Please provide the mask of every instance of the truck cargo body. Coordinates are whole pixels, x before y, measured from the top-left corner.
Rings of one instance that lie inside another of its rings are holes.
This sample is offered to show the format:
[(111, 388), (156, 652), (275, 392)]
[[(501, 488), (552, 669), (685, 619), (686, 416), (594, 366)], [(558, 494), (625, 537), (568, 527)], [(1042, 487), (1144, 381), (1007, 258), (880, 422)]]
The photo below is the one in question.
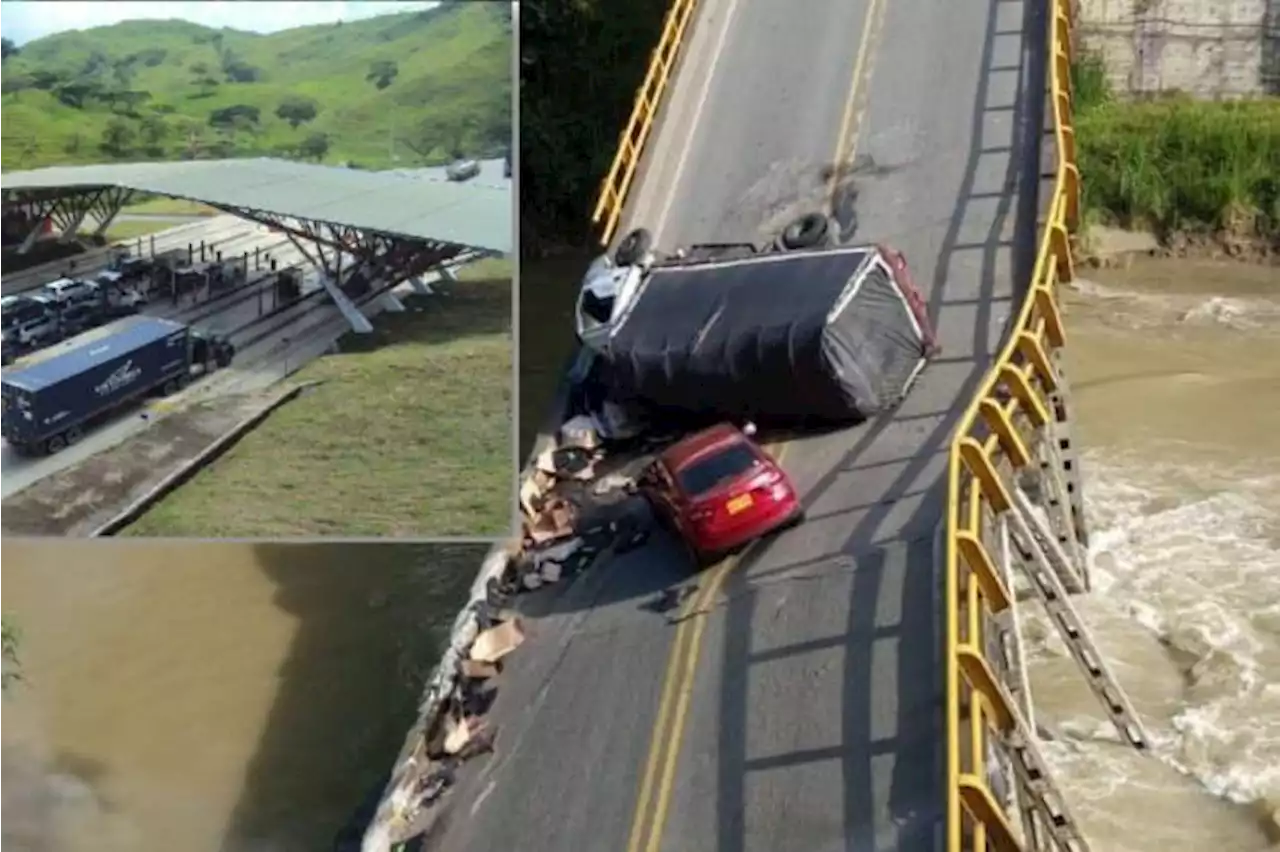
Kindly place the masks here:
[(616, 400), (644, 405), (672, 414), (794, 423), (857, 422), (895, 405), (927, 359), (931, 343), (913, 310), (911, 286), (897, 279), (889, 258), (873, 246), (771, 254), (742, 259), (654, 266), (639, 291), (612, 328), (607, 343), (599, 348), (602, 364), (598, 375)]
[(5, 370), (2, 380), (4, 438), (12, 445), (28, 453), (45, 447), (51, 441), (63, 442), (74, 440), (83, 424), (108, 411), (165, 386), (170, 391), (185, 383), (190, 371), (189, 329), (181, 323), (148, 316), (131, 316), (99, 328), (35, 354), (29, 360)]

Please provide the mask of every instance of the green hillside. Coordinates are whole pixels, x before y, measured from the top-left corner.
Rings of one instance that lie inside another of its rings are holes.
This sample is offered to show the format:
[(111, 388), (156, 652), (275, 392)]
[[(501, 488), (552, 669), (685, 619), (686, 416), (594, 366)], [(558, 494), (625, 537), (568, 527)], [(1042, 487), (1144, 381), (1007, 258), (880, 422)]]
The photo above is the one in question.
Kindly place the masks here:
[(456, 156), (499, 156), (511, 137), (512, 37), (510, 3), (445, 2), (434, 9), (329, 25), (308, 26), (268, 35), (207, 27), (183, 21), (133, 21), (38, 39), (11, 53), (6, 42), (2, 81), (2, 163), (4, 170), (60, 164), (217, 157), (276, 156), (377, 168), (438, 164)]

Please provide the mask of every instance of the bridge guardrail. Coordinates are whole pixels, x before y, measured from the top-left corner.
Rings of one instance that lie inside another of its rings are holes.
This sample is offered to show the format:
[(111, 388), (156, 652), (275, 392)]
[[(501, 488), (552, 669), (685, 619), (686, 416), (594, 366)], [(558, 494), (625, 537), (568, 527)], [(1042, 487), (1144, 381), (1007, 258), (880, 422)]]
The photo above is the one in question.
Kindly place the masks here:
[(1011, 509), (1012, 497), (1000, 472), (1016, 472), (1034, 463), (1025, 435), (1056, 417), (1050, 397), (1060, 378), (1053, 359), (1065, 341), (1056, 285), (1074, 278), (1069, 237), (1079, 223), (1080, 188), (1073, 123), (1070, 72), (1073, 13), (1070, 0), (1050, 0), (1048, 82), (1056, 153), (1052, 193), (1029, 289), (1011, 335), (962, 418), (950, 446), (945, 558), (946, 630), (947, 852), (995, 849), (1014, 851), (1025, 849), (991, 786), (988, 758), (1002, 738), (1034, 737), (1035, 731), (1018, 730), (1026, 724), (1009, 699), (988, 651), (991, 639), (986, 628), (992, 616), (1009, 607), (1013, 591), (1005, 583), (990, 542), (994, 516)]
[(608, 245), (618, 225), (646, 143), (659, 110), (697, 0), (673, 0), (665, 18), (661, 37), (652, 54), (645, 79), (639, 90), (628, 122), (622, 133), (614, 160), (602, 184), (592, 219), (593, 224), (602, 226), (601, 245)]

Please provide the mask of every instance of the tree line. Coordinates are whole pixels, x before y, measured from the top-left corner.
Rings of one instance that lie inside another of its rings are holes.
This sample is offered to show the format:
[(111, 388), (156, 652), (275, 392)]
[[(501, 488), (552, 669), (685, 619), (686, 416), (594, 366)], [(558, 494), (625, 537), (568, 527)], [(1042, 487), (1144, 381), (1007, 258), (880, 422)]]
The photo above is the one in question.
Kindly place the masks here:
[(669, 0), (637, 0), (627, 3), (592, 0), (566, 3), (561, 0), (522, 0), (520, 16), (521, 40), (521, 248), (535, 254), (554, 245), (583, 246), (592, 240), (589, 218), (602, 180), (616, 152), (620, 134), (630, 114), (636, 92), (646, 71), (650, 55), (658, 40)]
[[(268, 151), (258, 150), (263, 121), (262, 108), (244, 102), (209, 110), (203, 120), (178, 111), (173, 104), (157, 102), (151, 92), (134, 84), (139, 69), (157, 67), (170, 59), (168, 50), (157, 46), (114, 58), (97, 49), (73, 68), (6, 71), (0, 82), (2, 92), (45, 91), (66, 107), (81, 111), (104, 110), (112, 114), (95, 139), (77, 132), (63, 144), (64, 153), (79, 157), (95, 152), (116, 159), (138, 156), (196, 158), (262, 154), (321, 160), (329, 153), (333, 140), (329, 134), (313, 131)], [(477, 114), (437, 115), (396, 127), (395, 140), (424, 164), (436, 162), (442, 156), (452, 159), (494, 155), (509, 146), (512, 119), (507, 109), (494, 109), (492, 99)], [(214, 60), (198, 59), (185, 68), (189, 85), (188, 102), (212, 97), (225, 86), (262, 81), (263, 73), (228, 46), (221, 31), (195, 34), (193, 42), (213, 48)], [(279, 100), (272, 114), (298, 132), (324, 112), (314, 98), (294, 95)], [(382, 92), (395, 86), (401, 72), (395, 59), (379, 59), (368, 63), (363, 79), (372, 89)], [(3, 62), (22, 52), (10, 39), (3, 40)], [(461, 4), (451, 1), (421, 14), (442, 15)], [(498, 4), (505, 27), (510, 33), (512, 12), (503, 4)], [(442, 95), (450, 93), (448, 83), (440, 82)]]

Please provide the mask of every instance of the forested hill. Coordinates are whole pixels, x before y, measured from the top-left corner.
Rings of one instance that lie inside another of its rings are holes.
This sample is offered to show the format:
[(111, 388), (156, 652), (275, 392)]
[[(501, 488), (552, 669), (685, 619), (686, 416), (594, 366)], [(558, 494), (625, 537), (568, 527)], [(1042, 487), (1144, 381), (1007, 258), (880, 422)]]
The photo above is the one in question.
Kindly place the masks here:
[(458, 156), (501, 156), (511, 137), (512, 20), (509, 2), (454, 2), (428, 10), (335, 24), (302, 27), (268, 35), (207, 27), (183, 21), (134, 21), (45, 37), (17, 48), (5, 41), (2, 78), (3, 166), (6, 170), (57, 164), (241, 156), (277, 156), (377, 168), (434, 165)]

